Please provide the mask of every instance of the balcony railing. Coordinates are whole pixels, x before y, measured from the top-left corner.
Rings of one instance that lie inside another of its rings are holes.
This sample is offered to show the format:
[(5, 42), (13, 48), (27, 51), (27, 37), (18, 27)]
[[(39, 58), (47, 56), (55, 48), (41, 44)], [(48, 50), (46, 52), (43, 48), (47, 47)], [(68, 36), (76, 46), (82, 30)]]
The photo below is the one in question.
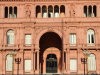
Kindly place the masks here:
[(14, 44), (8, 44), (4, 45), (4, 47), (18, 47), (18, 45)]
[(23, 47), (33, 47), (33, 44), (24, 44)]
[[(0, 47), (0, 49), (18, 49), (22, 48), (25, 49), (29, 49), (34, 48), (34, 44), (3, 44), (5, 45), (1, 44)], [(100, 44), (66, 44), (66, 48), (73, 49), (81, 48), (86, 49), (100, 49)]]

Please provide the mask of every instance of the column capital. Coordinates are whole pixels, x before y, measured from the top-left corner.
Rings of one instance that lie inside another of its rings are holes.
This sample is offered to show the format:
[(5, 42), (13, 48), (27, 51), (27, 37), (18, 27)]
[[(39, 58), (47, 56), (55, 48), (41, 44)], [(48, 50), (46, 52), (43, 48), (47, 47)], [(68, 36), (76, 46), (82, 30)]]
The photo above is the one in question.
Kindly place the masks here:
[(39, 44), (35, 44), (35, 50), (39, 50), (40, 48), (39, 49)]
[(66, 51), (66, 53), (70, 53), (70, 51)]
[(77, 49), (77, 53), (80, 53), (80, 49)]
[(38, 53), (41, 51), (37, 50), (35, 51)]

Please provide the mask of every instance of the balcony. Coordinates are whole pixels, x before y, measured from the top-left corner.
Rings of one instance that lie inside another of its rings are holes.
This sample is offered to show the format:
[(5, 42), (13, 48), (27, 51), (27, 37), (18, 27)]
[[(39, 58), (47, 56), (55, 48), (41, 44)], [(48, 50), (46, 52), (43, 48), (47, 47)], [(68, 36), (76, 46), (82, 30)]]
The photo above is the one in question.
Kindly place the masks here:
[(33, 49), (34, 47), (34, 45), (32, 44), (23, 44), (22, 48), (25, 49)]
[(82, 49), (80, 48), (85, 49), (100, 49), (100, 44), (67, 44), (67, 48), (72, 49), (78, 49), (76, 48)]
[(0, 45), (1, 47), (1, 49), (19, 49), (18, 44), (7, 44), (3, 45)]
[[(100, 49), (100, 44), (66, 44), (66, 48), (73, 49), (79, 49), (77, 48), (82, 49)], [(34, 49), (34, 44), (18, 44), (20, 45), (16, 44), (7, 44), (3, 45), (0, 45), (0, 49)]]

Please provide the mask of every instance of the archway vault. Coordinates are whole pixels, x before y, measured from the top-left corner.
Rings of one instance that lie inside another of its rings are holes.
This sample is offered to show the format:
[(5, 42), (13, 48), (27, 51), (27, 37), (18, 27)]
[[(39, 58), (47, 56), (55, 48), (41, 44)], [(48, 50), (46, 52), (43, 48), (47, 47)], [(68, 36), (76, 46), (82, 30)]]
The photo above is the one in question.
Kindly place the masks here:
[[(37, 36), (36, 39), (35, 44), (39, 45), (39, 41), (43, 34), (48, 33), (46, 32), (50, 32), (48, 29), (46, 29), (42, 30)], [(53, 32), (59, 35), (61, 39), (62, 37), (62, 33), (56, 29), (53, 29), (51, 32)]]
[(62, 47), (62, 42), (61, 38), (57, 33), (53, 32), (47, 32), (45, 33), (41, 36), (41, 37), (39, 41), (40, 53), (40, 58), (39, 56), (40, 60), (39, 59), (40, 63), (40, 72), (42, 73), (46, 73), (46, 58), (48, 54), (55, 54), (57, 57), (57, 65), (58, 65), (57, 69), (57, 73), (61, 71), (61, 62), (62, 64), (61, 59), (61, 53), (62, 49), (61, 51)]
[(39, 44), (40, 50), (44, 51), (45, 50), (50, 47), (54, 47), (59, 49), (60, 51), (62, 47), (62, 41), (59, 35), (53, 32), (48, 32), (44, 34), (43, 34), (41, 38), (40, 39)]

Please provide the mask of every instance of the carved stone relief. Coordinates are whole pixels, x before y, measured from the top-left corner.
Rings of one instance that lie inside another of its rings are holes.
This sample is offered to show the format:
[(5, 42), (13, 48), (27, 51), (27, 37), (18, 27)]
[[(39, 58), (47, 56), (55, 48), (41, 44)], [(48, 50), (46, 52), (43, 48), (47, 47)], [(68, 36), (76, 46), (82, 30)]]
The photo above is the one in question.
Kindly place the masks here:
[(69, 14), (70, 12), (70, 17), (75, 17), (75, 6), (74, 5), (70, 5), (70, 9)]
[(29, 17), (31, 17), (31, 6), (27, 5), (29, 6), (26, 6), (26, 15), (27, 19)]

